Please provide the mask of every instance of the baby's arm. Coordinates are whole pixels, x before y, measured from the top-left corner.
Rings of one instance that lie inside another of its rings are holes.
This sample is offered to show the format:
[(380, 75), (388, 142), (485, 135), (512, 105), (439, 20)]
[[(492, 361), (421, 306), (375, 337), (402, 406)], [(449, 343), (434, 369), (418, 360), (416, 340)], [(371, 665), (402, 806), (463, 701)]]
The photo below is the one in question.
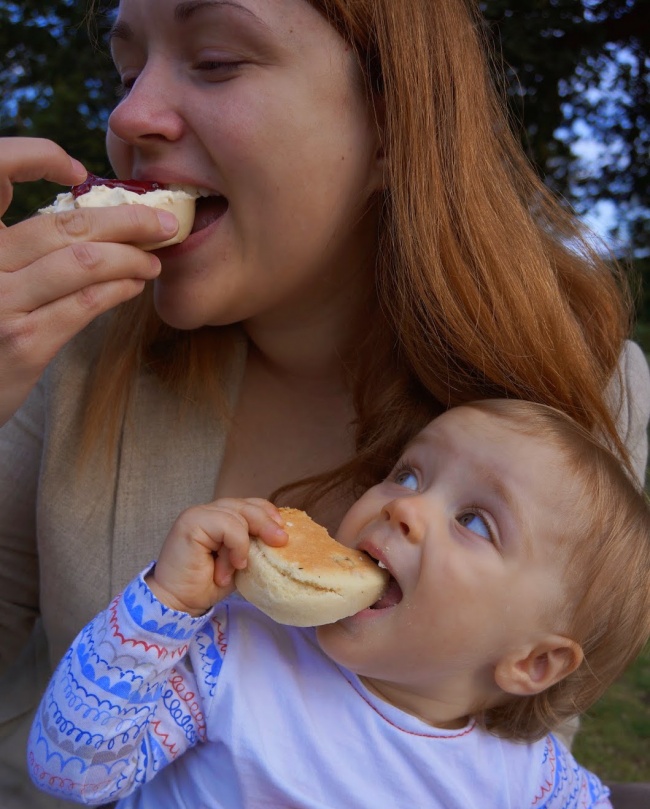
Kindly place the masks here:
[[(53, 794), (93, 805), (128, 795), (188, 749), (204, 739), (204, 699), (207, 686), (187, 663), (187, 655), (213, 645), (208, 625), (212, 605), (232, 592), (232, 571), (245, 565), (250, 532), (276, 545), (284, 542), (278, 511), (266, 501), (242, 501), (228, 500), (190, 509), (179, 517), (169, 534), (156, 567), (139, 577), (80, 633), (58, 667), (46, 691), (33, 724), (28, 747), (29, 770), (36, 785)], [(182, 698), (189, 693), (196, 696), (191, 702)]]

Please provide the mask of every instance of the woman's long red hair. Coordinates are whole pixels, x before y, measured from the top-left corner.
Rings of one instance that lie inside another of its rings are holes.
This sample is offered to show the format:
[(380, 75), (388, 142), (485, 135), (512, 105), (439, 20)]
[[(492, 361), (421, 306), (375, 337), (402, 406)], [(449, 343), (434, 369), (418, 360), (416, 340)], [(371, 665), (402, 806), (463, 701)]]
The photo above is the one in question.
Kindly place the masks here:
[[(344, 467), (314, 479), (313, 495), (345, 482), (365, 486), (387, 471), (404, 443), (435, 414), (453, 405), (481, 398), (507, 397), (532, 400), (559, 408), (590, 429), (601, 431), (625, 455), (605, 393), (630, 326), (630, 310), (625, 283), (592, 247), (574, 217), (552, 197), (528, 163), (508, 121), (500, 95), (493, 86), (476, 3), (457, 0), (310, 0), (354, 47), (382, 126), (387, 188), (381, 200), (376, 269), (377, 312), (369, 325), (367, 343), (349, 370), (356, 409), (357, 456)], [(216, 328), (181, 334), (161, 324), (147, 296), (116, 310), (99, 361), (85, 427), (86, 447), (113, 442), (137, 367), (155, 357), (155, 371), (186, 400), (212, 402), (219, 398), (220, 370), (214, 354), (228, 355), (222, 331)]]

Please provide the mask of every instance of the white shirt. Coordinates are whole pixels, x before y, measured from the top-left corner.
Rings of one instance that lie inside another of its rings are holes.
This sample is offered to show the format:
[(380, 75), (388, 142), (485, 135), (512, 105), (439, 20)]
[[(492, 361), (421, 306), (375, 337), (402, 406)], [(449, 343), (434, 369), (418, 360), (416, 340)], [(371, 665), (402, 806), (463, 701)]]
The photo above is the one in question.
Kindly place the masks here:
[(485, 733), (472, 722), (460, 730), (439, 730), (373, 696), (354, 675), (324, 656), (312, 631), (278, 625), (236, 596), (198, 620), (160, 605), (140, 577), (81, 633), (59, 667), (45, 695), (32, 729), (29, 752), (32, 779), (53, 793), (94, 804), (123, 796), (118, 809), (258, 809), (273, 807), (297, 809), (474, 809), (562, 809), (610, 806), (607, 789), (580, 765), (552, 735), (533, 744), (519, 744)]

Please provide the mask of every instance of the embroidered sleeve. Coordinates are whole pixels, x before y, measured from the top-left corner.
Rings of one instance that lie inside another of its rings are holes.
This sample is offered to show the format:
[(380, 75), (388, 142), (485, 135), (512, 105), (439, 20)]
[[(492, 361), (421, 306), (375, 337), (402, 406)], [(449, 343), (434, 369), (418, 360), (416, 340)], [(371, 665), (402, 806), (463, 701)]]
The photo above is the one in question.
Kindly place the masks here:
[(531, 809), (613, 809), (609, 797), (609, 791), (596, 776), (580, 766), (560, 741), (551, 735), (546, 738), (540, 787), (531, 805)]
[(28, 760), (31, 777), (38, 787), (52, 794), (90, 804), (102, 803), (130, 794), (183, 752), (205, 739), (204, 703), (214, 691), (225, 648), (225, 608), (214, 623), (211, 612), (197, 618), (169, 609), (157, 601), (144, 581), (145, 571), (80, 633), (60, 663), (47, 688), (33, 723), (28, 746)]

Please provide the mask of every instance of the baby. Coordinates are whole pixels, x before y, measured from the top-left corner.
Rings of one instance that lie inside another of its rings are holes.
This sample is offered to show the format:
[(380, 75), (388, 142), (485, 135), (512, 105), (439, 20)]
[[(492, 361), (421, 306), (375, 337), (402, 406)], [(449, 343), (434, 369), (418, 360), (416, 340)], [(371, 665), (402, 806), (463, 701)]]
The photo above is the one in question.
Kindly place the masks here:
[(391, 581), (377, 604), (337, 623), (306, 630), (276, 624), (233, 592), (233, 573), (245, 566), (251, 534), (272, 545), (287, 541), (277, 509), (267, 501), (226, 499), (186, 510), (173, 525), (158, 559), (81, 632), (54, 674), (32, 728), (28, 755), (33, 781), (51, 793), (93, 805), (120, 798), (119, 809), (179, 807), (428, 807), (450, 809), (609, 807), (608, 791), (595, 776), (581, 768), (551, 730), (591, 705), (634, 658), (650, 635), (650, 512), (646, 501), (611, 454), (565, 416), (545, 406), (492, 399), (445, 411), (414, 438), (388, 477), (361, 496), (344, 517), (336, 537), (347, 546), (362, 549), (388, 569)]

